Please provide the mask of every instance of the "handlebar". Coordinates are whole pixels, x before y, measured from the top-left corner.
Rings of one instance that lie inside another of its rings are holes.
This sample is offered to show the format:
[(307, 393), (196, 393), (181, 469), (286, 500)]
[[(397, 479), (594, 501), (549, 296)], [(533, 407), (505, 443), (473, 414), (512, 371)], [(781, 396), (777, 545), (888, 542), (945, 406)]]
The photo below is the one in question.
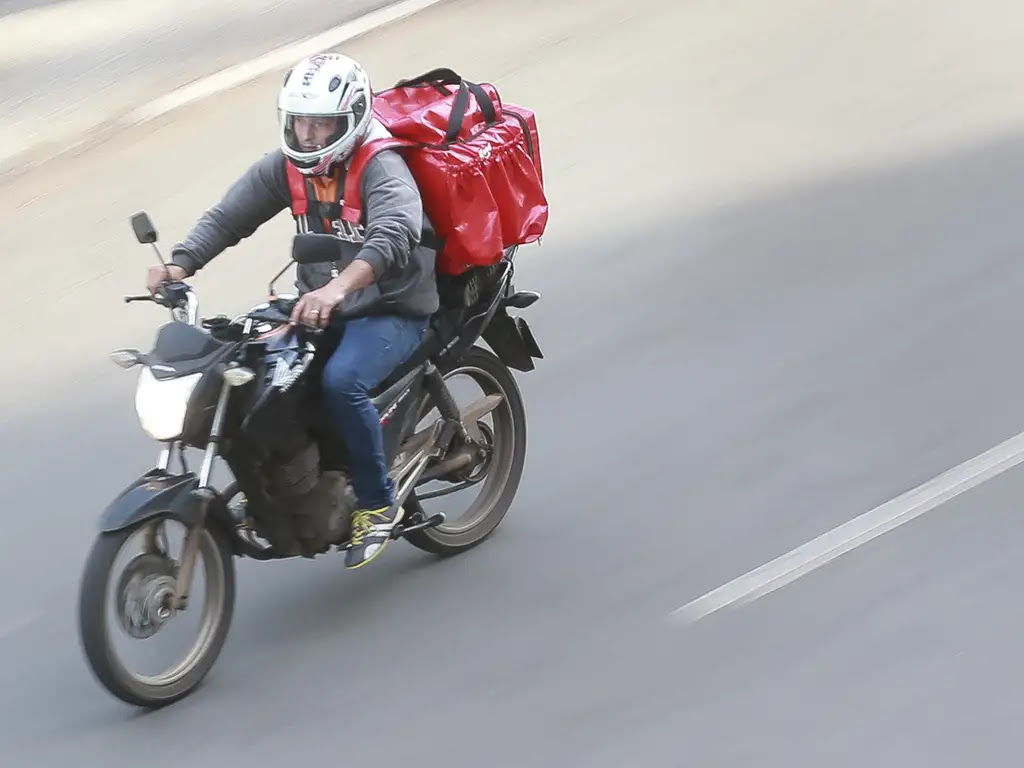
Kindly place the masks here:
[(186, 312), (188, 325), (196, 326), (199, 322), (199, 302), (197, 296), (187, 284), (179, 281), (161, 283), (156, 294), (148, 294), (125, 296), (123, 300), (127, 303), (143, 301), (155, 303), (171, 310), (173, 315), (174, 310), (182, 310)]
[[(244, 316), (256, 322), (268, 322), (274, 324), (289, 322), (291, 314), (298, 300), (297, 298), (278, 298), (271, 298), (266, 307), (250, 311)], [(307, 334), (317, 335), (323, 333), (323, 329), (300, 321), (290, 333), (295, 333), (300, 330)]]
[[(151, 302), (169, 309), (173, 312), (177, 310), (186, 312), (188, 325), (197, 326), (200, 322), (198, 297), (187, 284), (178, 281), (159, 284), (156, 294), (129, 295), (122, 298), (125, 303), (142, 302)], [(291, 313), (298, 299), (294, 298), (285, 299), (277, 298), (272, 300), (267, 308), (246, 313), (246, 317), (257, 322), (262, 321), (275, 323), (288, 322)], [(292, 332), (302, 331), (310, 334), (317, 335), (323, 332), (321, 328), (300, 323)]]

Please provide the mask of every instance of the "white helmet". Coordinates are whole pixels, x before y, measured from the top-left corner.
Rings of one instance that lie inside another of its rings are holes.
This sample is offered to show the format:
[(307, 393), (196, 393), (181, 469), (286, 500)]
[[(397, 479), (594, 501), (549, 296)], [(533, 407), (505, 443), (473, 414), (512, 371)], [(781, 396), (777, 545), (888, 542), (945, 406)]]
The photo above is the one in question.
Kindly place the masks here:
[[(279, 94), (277, 105), (283, 152), (303, 174), (320, 175), (328, 173), (333, 164), (347, 159), (366, 136), (371, 122), (373, 94), (369, 78), (359, 63), (339, 53), (316, 54), (299, 62), (289, 71)], [(313, 118), (305, 120), (295, 118)]]

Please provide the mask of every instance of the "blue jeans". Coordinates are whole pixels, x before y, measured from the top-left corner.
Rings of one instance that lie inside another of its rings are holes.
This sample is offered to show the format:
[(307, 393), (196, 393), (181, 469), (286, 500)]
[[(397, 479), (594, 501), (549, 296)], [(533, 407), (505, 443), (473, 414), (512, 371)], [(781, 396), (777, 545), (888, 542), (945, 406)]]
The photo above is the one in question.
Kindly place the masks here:
[(428, 327), (429, 319), (386, 315), (359, 318), (344, 322), (342, 339), (325, 366), (322, 380), (325, 405), (336, 433), (344, 442), (350, 458), (351, 483), (361, 509), (377, 509), (394, 504), (394, 485), (388, 473), (388, 467), (383, 448), (383, 435), (378, 413), (368, 394), (370, 390), (390, 375), (416, 348)]

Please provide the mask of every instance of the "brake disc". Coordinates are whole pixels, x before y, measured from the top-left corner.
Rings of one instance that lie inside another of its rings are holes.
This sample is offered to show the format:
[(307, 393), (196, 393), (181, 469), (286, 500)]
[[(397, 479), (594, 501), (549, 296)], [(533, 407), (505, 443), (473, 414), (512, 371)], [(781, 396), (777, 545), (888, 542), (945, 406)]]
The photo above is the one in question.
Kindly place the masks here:
[(176, 584), (175, 563), (163, 555), (152, 553), (143, 553), (133, 558), (125, 568), (120, 578), (116, 595), (118, 614), (121, 626), (128, 634), (137, 639), (146, 639), (155, 635), (172, 615), (171, 602)]

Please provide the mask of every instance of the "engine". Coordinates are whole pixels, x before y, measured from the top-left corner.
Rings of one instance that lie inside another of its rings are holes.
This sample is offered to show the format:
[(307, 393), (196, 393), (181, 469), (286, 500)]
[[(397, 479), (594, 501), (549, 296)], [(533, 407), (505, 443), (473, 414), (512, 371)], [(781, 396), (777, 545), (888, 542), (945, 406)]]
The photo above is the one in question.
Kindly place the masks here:
[(311, 556), (346, 538), (355, 499), (346, 474), (329, 468), (334, 462), (324, 461), (317, 438), (310, 426), (309, 404), (311, 380), (312, 344), (302, 348), (289, 342), (286, 336), (275, 333), (267, 342), (262, 355), (263, 380), (247, 406), (238, 441), (224, 454), (236, 476), (247, 490), (249, 513), (258, 534), (283, 554)]

